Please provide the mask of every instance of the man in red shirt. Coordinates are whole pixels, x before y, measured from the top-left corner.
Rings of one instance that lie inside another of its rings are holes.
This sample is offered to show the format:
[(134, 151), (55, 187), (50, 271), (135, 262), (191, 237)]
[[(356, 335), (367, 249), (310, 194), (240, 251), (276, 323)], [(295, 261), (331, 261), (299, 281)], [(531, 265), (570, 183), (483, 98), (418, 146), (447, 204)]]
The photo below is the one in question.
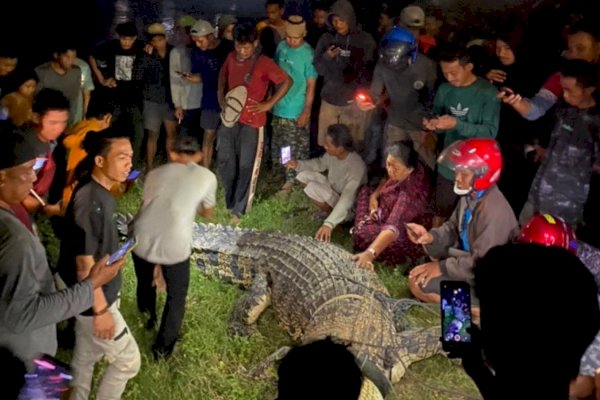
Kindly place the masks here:
[[(258, 140), (258, 129), (266, 125), (267, 113), (286, 94), (292, 84), (292, 79), (271, 59), (257, 53), (258, 39), (256, 29), (250, 25), (237, 25), (234, 30), (235, 52), (230, 53), (220, 71), (218, 85), (218, 97), (221, 108), (225, 109), (225, 93), (239, 86), (245, 86), (247, 90), (247, 98), (238, 121), (232, 127), (220, 126), (217, 133), (218, 147), (217, 161), (218, 169), (225, 191), (226, 207), (232, 212), (232, 223), (238, 224), (240, 218), (245, 212)], [(271, 97), (265, 99), (270, 82), (278, 88)]]

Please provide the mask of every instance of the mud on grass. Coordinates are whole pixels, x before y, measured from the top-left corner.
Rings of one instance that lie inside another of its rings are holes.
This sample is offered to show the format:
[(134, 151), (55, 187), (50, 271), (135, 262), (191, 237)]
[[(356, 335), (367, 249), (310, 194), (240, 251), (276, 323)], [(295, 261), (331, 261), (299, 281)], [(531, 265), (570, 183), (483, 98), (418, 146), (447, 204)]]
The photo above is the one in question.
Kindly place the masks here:
[[(131, 259), (123, 269), (124, 283), (121, 295), (121, 310), (137, 341), (142, 355), (142, 368), (138, 375), (129, 382), (123, 398), (133, 400), (197, 399), (202, 400), (253, 400), (274, 399), (276, 395), (276, 369), (270, 369), (268, 378), (260, 380), (251, 379), (247, 373), (259, 362), (282, 346), (294, 344), (282, 329), (278, 327), (274, 314), (269, 309), (259, 320), (258, 333), (248, 338), (230, 337), (227, 333), (229, 316), (236, 301), (243, 293), (240, 289), (202, 276), (193, 267), (181, 338), (172, 357), (168, 361), (152, 362), (150, 349), (156, 332), (144, 330), (145, 317), (138, 312), (135, 302), (135, 275)], [(298, 186), (289, 196), (281, 198), (274, 196), (282, 182), (270, 175), (262, 174), (254, 207), (241, 221), (241, 227), (280, 231), (312, 236), (320, 224), (315, 211)], [(476, 389), (459, 365), (440, 355), (413, 365), (404, 379), (396, 385), (389, 399), (454, 399), (477, 398)], [(394, 297), (408, 297), (405, 273), (406, 265), (395, 269), (379, 267), (377, 272)], [(135, 187), (119, 201), (120, 211), (134, 213), (140, 208), (142, 188)], [(411, 313), (409, 321), (415, 325), (428, 326), (439, 322), (436, 315), (422, 308)], [(223, 194), (220, 189), (213, 223), (228, 223), (231, 216), (224, 207)], [(347, 227), (335, 229), (332, 240), (351, 251), (351, 239)], [(56, 257), (57, 245), (55, 240), (47, 239), (51, 259)], [(43, 236), (49, 237), (49, 223), (39, 221)], [(71, 359), (69, 351), (60, 351), (58, 357), (67, 362)], [(95, 377), (99, 377), (106, 365), (101, 364), (97, 367)], [(157, 309), (162, 310), (164, 294), (159, 296)]]

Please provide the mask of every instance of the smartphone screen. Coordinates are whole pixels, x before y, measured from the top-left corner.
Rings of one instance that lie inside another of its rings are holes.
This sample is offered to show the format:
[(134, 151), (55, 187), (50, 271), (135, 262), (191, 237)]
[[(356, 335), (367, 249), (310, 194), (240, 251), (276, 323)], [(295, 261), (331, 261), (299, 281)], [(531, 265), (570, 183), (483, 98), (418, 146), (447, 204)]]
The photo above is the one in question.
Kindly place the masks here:
[(69, 390), (71, 382), (73, 378), (69, 366), (49, 355), (43, 355), (33, 360), (36, 369), (31, 373), (25, 374), (25, 384), (19, 395), (18, 400), (62, 399)]
[(466, 282), (458, 281), (441, 281), (441, 307), (442, 329), (442, 344), (445, 351), (471, 342), (471, 336), (469, 332), (472, 323), (471, 314), (471, 291), (470, 287)]
[(288, 162), (291, 161), (291, 146), (283, 146), (281, 149), (281, 164), (284, 165)]
[(37, 157), (33, 166), (33, 170), (36, 172), (42, 169), (46, 163), (47, 162), (47, 158)]
[(141, 174), (141, 171), (139, 170), (134, 170), (132, 171), (131, 171), (127, 178), (128, 181), (132, 181), (137, 179)]
[(137, 244), (137, 241), (135, 237), (126, 241), (116, 252), (111, 255), (107, 263), (109, 265), (113, 264), (115, 262), (120, 259), (125, 257), (128, 253), (134, 249)]

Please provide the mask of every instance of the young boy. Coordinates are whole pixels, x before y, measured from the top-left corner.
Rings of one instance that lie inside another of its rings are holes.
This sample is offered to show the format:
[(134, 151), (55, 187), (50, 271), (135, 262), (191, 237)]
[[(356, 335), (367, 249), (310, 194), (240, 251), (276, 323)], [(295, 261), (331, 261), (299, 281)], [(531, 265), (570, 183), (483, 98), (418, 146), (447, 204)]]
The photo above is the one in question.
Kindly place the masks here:
[[(247, 98), (238, 121), (231, 128), (221, 125), (218, 131), (219, 142), (218, 149), (218, 169), (225, 191), (226, 206), (232, 213), (232, 223), (237, 224), (241, 216), (245, 213), (258, 141), (258, 130), (266, 125), (267, 113), (287, 93), (292, 84), (292, 79), (271, 59), (257, 53), (258, 41), (256, 29), (251, 25), (237, 25), (234, 30), (235, 51), (228, 56), (219, 74), (218, 89), (218, 97), (221, 108), (225, 109), (225, 93), (230, 90), (239, 86), (245, 86), (247, 90)], [(267, 101), (265, 99), (270, 83), (279, 87)]]
[[(312, 61), (314, 56), (312, 48), (304, 40), (307, 33), (305, 20), (300, 16), (294, 15), (289, 17), (286, 23), (285, 40), (279, 43), (275, 56), (275, 62), (293, 79), (294, 83), (288, 92), (274, 107), (272, 125), (273, 130), (272, 149), (273, 153), (272, 160), (280, 160), (280, 149), (285, 146), (291, 146), (291, 153), (296, 160), (308, 160), (310, 135), (308, 129), (315, 90), (316, 80), (318, 75)], [(292, 170), (287, 170), (285, 183), (282, 188), (281, 193), (289, 193), (292, 189), (295, 176)]]

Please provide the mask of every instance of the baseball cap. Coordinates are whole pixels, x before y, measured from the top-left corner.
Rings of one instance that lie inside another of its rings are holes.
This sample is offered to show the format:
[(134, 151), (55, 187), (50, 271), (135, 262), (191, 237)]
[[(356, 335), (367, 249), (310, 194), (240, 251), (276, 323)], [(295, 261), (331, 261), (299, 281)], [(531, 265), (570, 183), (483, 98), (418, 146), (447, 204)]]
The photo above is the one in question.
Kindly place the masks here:
[(226, 29), (226, 27), (232, 24), (236, 24), (238, 22), (237, 18), (233, 15), (229, 14), (225, 14), (221, 15), (218, 21), (219, 32), (220, 31), (221, 32)]
[(154, 23), (150, 25), (149, 25), (146, 31), (149, 36), (162, 35), (166, 36), (166, 31), (164, 27), (161, 23)]
[[(28, 140), (24, 133), (17, 129), (10, 122), (2, 122), (0, 125), (0, 170), (11, 168), (23, 164), (39, 157), (45, 150), (42, 143), (37, 140)], [(34, 135), (32, 132), (28, 134)]]
[(196, 20), (195, 18), (189, 15), (182, 15), (177, 21), (176, 25), (179, 27), (185, 28), (187, 27), (191, 27), (195, 24)]
[(300, 16), (296, 15), (291, 15), (285, 23), (285, 33), (293, 37), (298, 37), (303, 35), (306, 31), (306, 24), (304, 19)]
[(200, 19), (201, 20), (197, 20), (190, 31), (192, 36), (205, 36), (215, 32), (213, 27), (208, 21)]
[(401, 11), (400, 18), (401, 24), (407, 27), (421, 28), (424, 27), (425, 21), (425, 13), (421, 7), (412, 5), (406, 7)]

